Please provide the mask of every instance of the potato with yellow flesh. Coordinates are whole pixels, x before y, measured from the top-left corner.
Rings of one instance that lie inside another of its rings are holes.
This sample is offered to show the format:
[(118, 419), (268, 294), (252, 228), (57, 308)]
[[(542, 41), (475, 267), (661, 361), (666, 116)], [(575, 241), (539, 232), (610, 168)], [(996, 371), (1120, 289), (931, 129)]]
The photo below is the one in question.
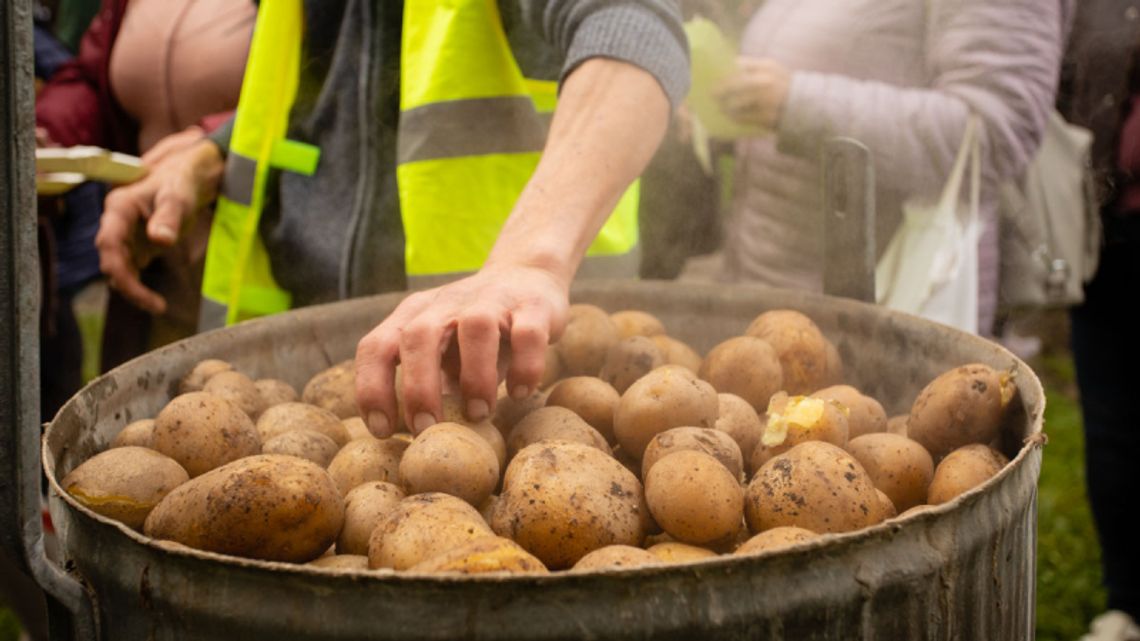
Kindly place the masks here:
[(609, 454), (612, 450), (605, 438), (575, 413), (563, 407), (547, 406), (531, 412), (516, 425), (507, 440), (508, 458), (513, 458), (518, 452), (532, 444), (545, 440), (560, 440), (577, 442), (589, 445)]
[(702, 363), (699, 372), (699, 377), (707, 381), (720, 393), (730, 393), (744, 399), (758, 412), (764, 411), (773, 395), (783, 388), (783, 372), (777, 353), (767, 342), (751, 336), (739, 336), (727, 340), (719, 344), (710, 351)]
[(328, 410), (342, 419), (360, 415), (355, 398), (355, 378), (354, 361), (346, 360), (316, 374), (307, 382), (302, 391), (301, 401)]
[(665, 328), (662, 322), (656, 317), (646, 312), (638, 310), (621, 310), (610, 315), (611, 319), (617, 328), (621, 339), (636, 336), (651, 337), (666, 334)]
[(829, 342), (812, 320), (802, 313), (792, 310), (773, 310), (759, 315), (746, 330), (745, 334), (765, 341), (774, 349), (780, 362), (783, 376), (782, 389), (793, 395), (805, 395), (833, 383), (835, 364), (831, 362), (838, 354), (829, 355)]
[(728, 540), (738, 531), (743, 515), (744, 491), (737, 476), (728, 471), (722, 463), (706, 453), (692, 450), (682, 450), (666, 455), (654, 464), (645, 477), (645, 490), (646, 502), (655, 521), (672, 537), (681, 542), (697, 545), (714, 544)]
[(264, 378), (253, 381), (267, 408), (283, 403), (296, 402), (299, 396), (295, 388), (290, 384), (282, 380), (269, 378)]
[(927, 503), (934, 505), (945, 503), (981, 485), (997, 474), (1008, 462), (1007, 458), (1001, 453), (986, 445), (972, 444), (960, 448), (950, 453), (939, 463), (934, 472), (933, 478), (929, 486)]
[(310, 566), (323, 568), (333, 570), (354, 570), (365, 571), (369, 569), (367, 556), (352, 554), (339, 554), (322, 557), (307, 563)]
[(340, 420), (344, 427), (350, 441), (362, 438), (375, 438), (370, 431), (362, 418), (357, 416)]
[(460, 498), (476, 507), (488, 498), (498, 484), (500, 472), (498, 458), (490, 445), (470, 428), (454, 423), (437, 423), (418, 435), (404, 453), (399, 465), (399, 473), (403, 484), (411, 494), (441, 492)]
[(766, 425), (767, 415), (761, 417), (747, 401), (733, 394), (718, 393), (718, 417), (714, 428), (729, 435), (737, 444), (743, 457), (749, 457), (762, 437)]
[(604, 364), (598, 377), (612, 385), (619, 394), (623, 392), (637, 380), (654, 369), (665, 364), (665, 359), (656, 345), (651, 339), (643, 336), (633, 336), (621, 340), (614, 344), (608, 352)]
[(414, 573), (444, 573), (475, 574), (496, 573), (519, 574), (548, 574), (549, 572), (540, 560), (509, 539), (496, 536), (487, 536), (475, 540), (439, 555), (425, 560), (411, 567), (408, 571)]
[(319, 557), (331, 546), (342, 526), (344, 517), (343, 501), (329, 475), (317, 465), (296, 457), (276, 455), (256, 455), (238, 460), (208, 472), (177, 487), (158, 504), (146, 519), (144, 533), (154, 538), (172, 540), (197, 549), (263, 560), (306, 562)]
[(156, 416), (152, 448), (172, 458), (180, 464), (192, 478), (235, 460), (260, 453), (261, 443), (257, 431), (248, 415), (232, 403), (207, 392), (191, 392), (174, 398)]
[(798, 444), (810, 441), (820, 441), (843, 447), (848, 443), (848, 424), (846, 408), (834, 401), (802, 396), (789, 397), (782, 392), (773, 397), (767, 413), (768, 420), (760, 441), (750, 459), (752, 469), (756, 470), (773, 457), (789, 450)]
[(85, 461), (69, 473), (61, 482), (62, 488), (84, 506), (101, 515), (117, 520), (134, 529), (141, 529), (148, 514), (163, 498), (178, 486), (189, 480), (189, 475), (174, 459), (147, 448), (132, 446), (123, 446), (102, 452)]
[(753, 536), (735, 550), (734, 555), (755, 555), (782, 549), (816, 538), (818, 534), (805, 528), (790, 526), (779, 526), (764, 531)]
[(341, 555), (367, 555), (370, 535), (377, 525), (387, 517), (406, 496), (404, 490), (395, 484), (377, 481), (361, 484), (349, 491), (344, 498), (345, 512), (344, 523), (336, 541), (336, 552)]
[(613, 428), (613, 417), (621, 396), (613, 386), (597, 377), (581, 376), (564, 379), (557, 383), (551, 390), (545, 405), (567, 408), (576, 414), (597, 431), (610, 443), (614, 443)]
[(935, 460), (939, 460), (953, 450), (974, 443), (987, 444), (997, 439), (1006, 410), (1016, 391), (1016, 386), (1011, 375), (983, 364), (970, 364), (944, 372), (921, 390), (912, 407), (907, 424), (907, 436), (924, 446)]
[(142, 419), (132, 422), (124, 427), (116, 436), (109, 447), (114, 448), (128, 446), (132, 446), (152, 448), (154, 436), (154, 431), (155, 423), (154, 419)]
[(846, 448), (860, 463), (871, 479), (876, 488), (884, 492), (900, 512), (925, 502), (928, 488), (934, 473), (934, 466), (930, 454), (917, 442), (895, 434), (882, 433), (863, 435), (850, 440)]
[(596, 376), (603, 366), (609, 349), (620, 340), (619, 330), (605, 311), (598, 307), (586, 304), (576, 304), (569, 307), (567, 324), (557, 344), (565, 373), (572, 376), (581, 375)]
[(262, 446), (262, 453), (294, 456), (308, 460), (326, 469), (339, 450), (335, 442), (326, 435), (309, 430), (292, 430), (278, 435), (264, 442)]
[(328, 472), (343, 497), (356, 486), (367, 482), (380, 481), (395, 483), (399, 481), (399, 463), (409, 443), (401, 439), (393, 437), (385, 439), (360, 439), (351, 441), (342, 448), (328, 465)]
[(224, 360), (216, 359), (206, 359), (197, 363), (191, 370), (179, 383), (179, 394), (202, 391), (207, 381), (217, 373), (233, 370), (233, 366)]
[(461, 547), (474, 540), (494, 535), (476, 509), (461, 499), (441, 493), (427, 493), (410, 496), (402, 500), (375, 528), (370, 536), (368, 552), (370, 567), (406, 570), (422, 562)]
[(647, 551), (665, 563), (684, 563), (702, 560), (718, 556), (716, 552), (705, 548), (678, 542), (663, 542), (650, 546)]
[(887, 431), (887, 416), (881, 404), (874, 398), (864, 395), (855, 388), (849, 385), (834, 385), (812, 393), (811, 397), (837, 402), (847, 409), (847, 414), (849, 433), (849, 439), (872, 433), (882, 433)]
[(659, 565), (663, 563), (658, 557), (643, 549), (627, 545), (609, 545), (591, 552), (583, 557), (574, 564), (571, 571), (576, 573), (594, 571)]
[(614, 415), (614, 433), (617, 441), (628, 454), (640, 459), (649, 443), (656, 435), (673, 427), (690, 426), (712, 428), (718, 418), (719, 404), (716, 391), (709, 383), (699, 379), (682, 366), (666, 365), (651, 372), (634, 383), (622, 396)]
[(756, 472), (746, 491), (745, 514), (750, 530), (756, 534), (778, 526), (796, 526), (819, 533), (852, 531), (880, 522), (882, 514), (875, 487), (856, 459), (839, 447), (820, 441), (807, 441), (768, 461)]
[(203, 391), (218, 396), (235, 404), (254, 420), (268, 407), (265, 402), (252, 379), (239, 372), (233, 371), (225, 371), (212, 376), (205, 384)]
[(611, 544), (641, 545), (650, 519), (644, 502), (641, 484), (635, 476), (609, 455), (592, 446), (564, 441), (541, 441), (522, 450), (510, 463), (504, 477), (503, 488), (492, 515), (492, 527), (497, 534), (514, 540), (553, 570), (569, 568), (589, 552)]
[(258, 417), (256, 426), (263, 443), (287, 432), (297, 430), (307, 430), (320, 433), (328, 437), (340, 448), (350, 441), (347, 429), (336, 415), (325, 409), (305, 403), (292, 402), (275, 405), (269, 408)]
[(701, 366), (703, 359), (701, 355), (689, 345), (675, 338), (665, 335), (659, 335), (651, 337), (665, 359), (666, 364), (682, 366), (694, 374), (697, 374)]
[(655, 436), (646, 449), (642, 459), (641, 474), (643, 479), (647, 477), (654, 464), (666, 456), (678, 451), (690, 450), (702, 452), (711, 456), (718, 461), (738, 480), (743, 478), (744, 467), (742, 455), (737, 444), (729, 435), (714, 429), (690, 427), (680, 427), (671, 429)]

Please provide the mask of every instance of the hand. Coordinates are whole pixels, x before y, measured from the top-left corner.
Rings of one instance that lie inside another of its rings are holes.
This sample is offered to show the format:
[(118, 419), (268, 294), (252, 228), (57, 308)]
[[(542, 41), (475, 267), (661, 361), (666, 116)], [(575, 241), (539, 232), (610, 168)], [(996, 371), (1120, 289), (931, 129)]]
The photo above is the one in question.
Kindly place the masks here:
[[(140, 181), (114, 189), (107, 196), (95, 243), (100, 255), (100, 269), (107, 275), (109, 285), (134, 304), (153, 314), (165, 313), (166, 301), (158, 294), (141, 283), (138, 276), (139, 270), (152, 260), (162, 248), (173, 246), (184, 228), (189, 226), (198, 210), (215, 198), (224, 166), (219, 150), (212, 142), (203, 141), (178, 151), (173, 151), (157, 164)], [(139, 224), (145, 220), (145, 231)]]
[(792, 73), (785, 67), (771, 59), (738, 58), (738, 71), (727, 79), (716, 92), (721, 109), (732, 119), (744, 125), (750, 125), (767, 130), (777, 129), (790, 89)]
[(191, 146), (205, 138), (205, 131), (199, 126), (190, 126), (183, 130), (166, 136), (161, 139), (145, 153), (141, 157), (142, 164), (149, 168), (159, 164), (168, 157)]
[(522, 398), (532, 394), (544, 374), (546, 347), (565, 327), (568, 305), (568, 284), (550, 271), (532, 266), (498, 266), (490, 264), (474, 275), (442, 287), (410, 295), (386, 319), (359, 342), (356, 355), (356, 394), (361, 411), (371, 432), (381, 438), (391, 434), (396, 423), (395, 365), (401, 364), (405, 423), (417, 434), (438, 421), (441, 414), (441, 387), (446, 374), (457, 372), (467, 418), (475, 422), (487, 418), (494, 409), (499, 379), (500, 349), (509, 349), (509, 365), (506, 376), (507, 388), (512, 397)]
[(35, 132), (36, 144), (37, 148), (45, 148), (58, 147), (59, 145), (55, 143), (47, 129), (36, 125)]

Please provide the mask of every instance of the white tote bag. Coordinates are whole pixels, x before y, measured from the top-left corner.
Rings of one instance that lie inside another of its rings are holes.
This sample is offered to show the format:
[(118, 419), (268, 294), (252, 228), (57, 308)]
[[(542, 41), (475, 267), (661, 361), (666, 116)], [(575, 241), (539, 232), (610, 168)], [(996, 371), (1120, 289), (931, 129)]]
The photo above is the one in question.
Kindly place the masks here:
[[(953, 168), (937, 202), (916, 198), (908, 199), (903, 205), (903, 220), (875, 268), (877, 302), (893, 309), (915, 314), (973, 333), (977, 333), (978, 299), (978, 241), (981, 227), (979, 215), (980, 186), (980, 122), (976, 116), (970, 116)], [(969, 164), (969, 192), (965, 202), (960, 198), (965, 173)]]

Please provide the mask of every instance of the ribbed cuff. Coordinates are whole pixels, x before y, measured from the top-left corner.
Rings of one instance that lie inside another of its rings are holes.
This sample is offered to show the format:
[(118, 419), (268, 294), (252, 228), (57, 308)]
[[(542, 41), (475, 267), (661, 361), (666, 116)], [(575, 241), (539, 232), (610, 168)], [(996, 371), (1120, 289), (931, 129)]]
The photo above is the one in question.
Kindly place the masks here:
[(826, 83), (821, 75), (808, 72), (797, 71), (793, 73), (787, 98), (777, 127), (778, 139), (777, 147), (780, 152), (789, 155), (807, 157), (818, 154), (821, 141), (828, 135), (827, 126), (829, 120), (824, 112), (826, 97)]

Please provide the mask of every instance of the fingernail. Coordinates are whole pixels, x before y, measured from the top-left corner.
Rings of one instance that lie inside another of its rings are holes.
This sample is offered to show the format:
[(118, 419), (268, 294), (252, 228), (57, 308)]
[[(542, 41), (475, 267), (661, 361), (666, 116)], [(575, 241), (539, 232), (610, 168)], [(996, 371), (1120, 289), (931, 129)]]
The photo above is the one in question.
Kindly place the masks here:
[(519, 385), (514, 387), (511, 391), (511, 396), (516, 400), (522, 400), (528, 397), (531, 393), (530, 387), (523, 385)]
[(431, 414), (426, 412), (422, 412), (415, 415), (413, 422), (413, 426), (416, 433), (419, 434), (436, 423), (436, 418)]
[(472, 421), (483, 421), (489, 414), (489, 405), (484, 399), (470, 399), (467, 403), (467, 418)]
[(159, 225), (154, 225), (151, 231), (151, 235), (157, 240), (173, 243), (177, 238), (176, 230), (166, 225), (158, 224)]
[(367, 426), (370, 432), (378, 438), (385, 438), (391, 435), (391, 430), (388, 418), (384, 413), (377, 411), (373, 411), (368, 414), (367, 421)]

